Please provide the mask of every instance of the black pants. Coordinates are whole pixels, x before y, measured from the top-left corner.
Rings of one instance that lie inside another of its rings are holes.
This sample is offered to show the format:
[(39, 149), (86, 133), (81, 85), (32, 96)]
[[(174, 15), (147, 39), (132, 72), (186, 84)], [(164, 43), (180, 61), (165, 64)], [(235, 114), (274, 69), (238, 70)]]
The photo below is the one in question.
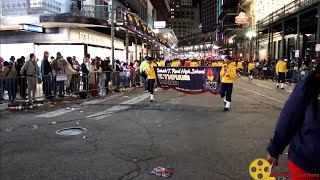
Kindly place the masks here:
[(233, 83), (223, 83), (222, 82), (221, 87), (220, 93), (221, 97), (222, 98), (226, 97), (226, 101), (231, 102), (231, 97), (233, 89)]
[(43, 88), (45, 96), (45, 97), (49, 97), (52, 96), (52, 83), (51, 76), (47, 75), (43, 77)]
[(280, 83), (285, 83), (285, 73), (283, 72), (279, 72), (278, 75), (278, 83), (279, 83), (282, 82)]
[(145, 90), (148, 90), (147, 81), (147, 76), (144, 71), (143, 73), (142, 71), (141, 76), (142, 77), (143, 77), (145, 81)]
[(147, 89), (151, 94), (155, 94), (154, 93), (155, 79), (148, 79), (147, 82)]
[(251, 70), (249, 71), (251, 76), (253, 76), (254, 72), (254, 70)]
[(18, 81), (17, 81), (19, 89), (20, 97), (21, 98), (26, 99), (26, 93), (27, 85), (27, 81), (25, 77), (18, 77)]

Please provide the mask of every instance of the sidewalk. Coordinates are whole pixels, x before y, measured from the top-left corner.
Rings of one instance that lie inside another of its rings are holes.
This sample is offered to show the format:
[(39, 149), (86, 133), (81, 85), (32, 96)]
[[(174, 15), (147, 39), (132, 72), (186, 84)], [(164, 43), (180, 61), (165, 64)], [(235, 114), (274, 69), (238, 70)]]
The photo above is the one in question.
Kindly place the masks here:
[(276, 84), (277, 82), (272, 80), (268, 80), (254, 79), (251, 81), (246, 76), (242, 76), (238, 79), (242, 79), (240, 80), (251, 82), (256, 85), (262, 87), (269, 89), (277, 90), (282, 91), (284, 91), (288, 93), (292, 93), (292, 92), (294, 88), (295, 84), (291, 84), (291, 85), (286, 83), (284, 89), (285, 87), (285, 90), (277, 89)]

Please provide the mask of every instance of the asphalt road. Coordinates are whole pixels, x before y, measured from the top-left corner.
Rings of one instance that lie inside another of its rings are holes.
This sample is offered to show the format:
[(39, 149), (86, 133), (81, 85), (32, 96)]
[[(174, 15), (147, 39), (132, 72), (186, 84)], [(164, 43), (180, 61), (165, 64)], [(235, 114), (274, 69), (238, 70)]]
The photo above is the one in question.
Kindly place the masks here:
[[(163, 179), (149, 174), (155, 166), (169, 166), (175, 168), (175, 174), (170, 178), (176, 180), (218, 180), (237, 179), (246, 180), (251, 179), (248, 170), (250, 164), (254, 159), (267, 157), (265, 149), (273, 133), (275, 124), (282, 108), (290, 93), (292, 87), (287, 87), (287, 91), (277, 90), (272, 82), (262, 81), (249, 81), (243, 78), (238, 80), (235, 86), (231, 111), (223, 112), (223, 102), (220, 97), (209, 94), (191, 96), (182, 94), (172, 90), (167, 91), (161, 90), (156, 93), (156, 103), (150, 103), (148, 94), (139, 89), (131, 92), (112, 95), (103, 100), (97, 100), (78, 106), (71, 106), (75, 109), (66, 110), (67, 105), (59, 107), (37, 109), (20, 112), (8, 112), (0, 113), (0, 133), (1, 151), (0, 180), (42, 180), (79, 179), (83, 180), (114, 179), (136, 179)], [(87, 129), (86, 133), (76, 136), (63, 136), (55, 134), (57, 130), (69, 127), (82, 127)], [(280, 160), (281, 167), (275, 168), (274, 172), (287, 172), (287, 156), (285, 153)]]

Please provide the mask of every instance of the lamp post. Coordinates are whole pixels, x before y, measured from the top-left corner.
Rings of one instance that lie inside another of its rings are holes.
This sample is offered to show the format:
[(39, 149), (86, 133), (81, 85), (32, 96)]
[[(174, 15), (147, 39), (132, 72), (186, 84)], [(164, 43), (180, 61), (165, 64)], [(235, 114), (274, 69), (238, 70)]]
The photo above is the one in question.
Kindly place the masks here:
[(114, 0), (111, 0), (111, 58), (112, 66), (113, 70), (115, 68), (114, 63), (115, 63), (114, 58), (114, 43), (115, 37), (114, 26), (115, 28), (114, 23)]
[(256, 37), (257, 36), (256, 32), (252, 31), (250, 31), (246, 33), (246, 37), (248, 37), (250, 41), (249, 40), (250, 44), (250, 49), (249, 54), (250, 52), (250, 59), (253, 59), (253, 55), (252, 57), (253, 53), (252, 54), (253, 50), (253, 45), (252, 41), (253, 37)]

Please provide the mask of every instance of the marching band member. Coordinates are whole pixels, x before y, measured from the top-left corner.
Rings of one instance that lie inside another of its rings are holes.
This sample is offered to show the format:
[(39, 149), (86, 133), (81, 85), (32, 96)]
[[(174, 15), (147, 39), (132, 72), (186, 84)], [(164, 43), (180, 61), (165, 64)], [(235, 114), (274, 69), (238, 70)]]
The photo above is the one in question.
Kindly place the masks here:
[(150, 93), (151, 94), (150, 98), (150, 102), (154, 102), (154, 92), (156, 77), (156, 73), (154, 68), (158, 66), (157, 65), (155, 62), (155, 59), (151, 57), (148, 57), (147, 59), (148, 63), (146, 67), (147, 81), (147, 89)]
[(236, 72), (236, 67), (230, 62), (232, 62), (232, 58), (230, 56), (226, 56), (225, 59), (225, 63), (223, 67), (220, 72), (221, 82), (221, 89), (220, 94), (223, 99), (225, 103), (225, 106), (224, 111), (228, 111), (230, 109), (232, 92), (233, 90), (233, 84), (235, 79), (237, 75)]
[(248, 65), (249, 80), (253, 80), (253, 76), (255, 67), (254, 61), (253, 63), (252, 59)]

